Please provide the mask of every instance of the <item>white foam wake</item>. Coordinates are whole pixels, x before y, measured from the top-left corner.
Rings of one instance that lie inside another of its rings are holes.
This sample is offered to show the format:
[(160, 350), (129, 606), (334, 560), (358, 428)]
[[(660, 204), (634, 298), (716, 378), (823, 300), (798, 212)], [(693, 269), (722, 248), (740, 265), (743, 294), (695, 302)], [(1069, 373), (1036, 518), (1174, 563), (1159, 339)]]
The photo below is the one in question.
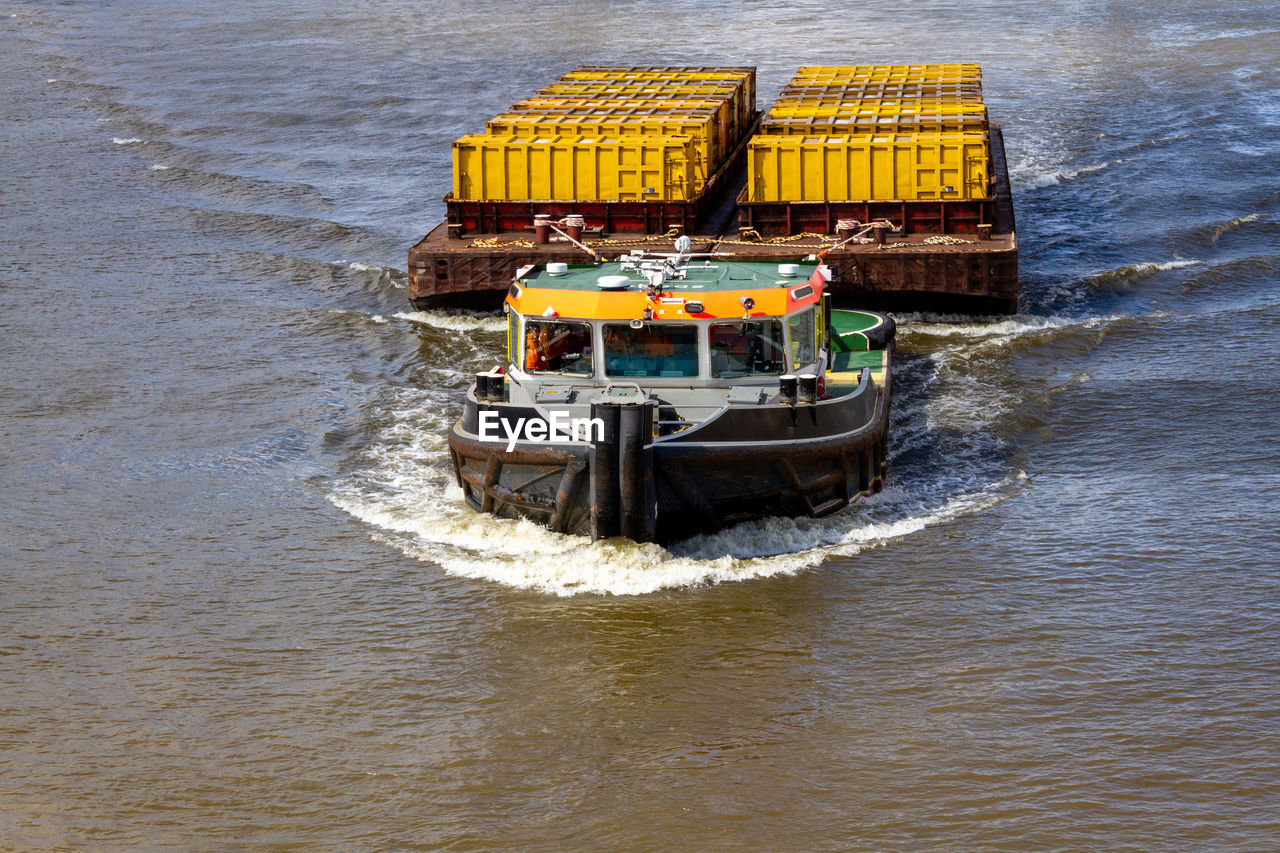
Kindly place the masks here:
[(475, 316), (431, 311), (397, 312), (396, 318), (453, 331), (483, 331), (502, 332), (506, 327), (506, 321), (503, 317), (487, 316)]
[(1130, 161), (1133, 158), (1119, 158), (1114, 160), (1072, 168), (1063, 169), (1026, 175), (1027, 169), (1016, 170), (1019, 174), (1014, 180), (1015, 185), (1021, 189), (1037, 189), (1060, 184), (1083, 176), (1102, 171), (1111, 167)]
[(438, 565), (448, 573), (561, 596), (583, 594), (640, 595), (662, 590), (791, 574), (815, 566), (832, 556), (850, 556), (934, 525), (985, 509), (1006, 497), (1026, 477), (1020, 470), (1004, 481), (976, 493), (957, 496), (934, 507), (921, 507), (911, 493), (893, 489), (833, 516), (819, 520), (774, 518), (746, 524), (664, 548), (620, 539), (592, 542), (582, 537), (555, 534), (531, 522), (498, 519), (470, 511), (456, 486), (441, 488), (439, 483), (392, 497), (355, 489), (350, 482), (329, 497), (337, 507), (386, 532), (376, 537), (410, 557)]
[(126, 138), (118, 137), (113, 137), (112, 142), (117, 145), (124, 145), (139, 144), (144, 142), (144, 139), (133, 137)]
[(1215, 242), (1229, 232), (1239, 229), (1245, 225), (1257, 222), (1263, 217), (1260, 213), (1254, 213), (1232, 218), (1225, 222), (1211, 228), (1210, 233), (1211, 239)]
[(1001, 346), (1019, 338), (1037, 338), (1046, 335), (1101, 327), (1120, 319), (1122, 314), (1077, 318), (1055, 316), (1017, 316), (997, 319), (987, 322), (978, 322), (958, 315), (929, 315), (930, 322), (921, 322), (915, 317), (906, 317), (899, 328), (903, 340), (936, 338), (953, 339), (963, 343), (966, 352), (972, 352), (974, 343), (984, 346)]
[[(806, 570), (834, 556), (850, 556), (937, 524), (985, 509), (1012, 493), (1025, 477), (1020, 470), (996, 476), (977, 470), (964, 446), (957, 447), (953, 465), (937, 476), (904, 477), (879, 494), (825, 519), (764, 519), (678, 543), (668, 548), (621, 539), (593, 542), (581, 537), (557, 534), (529, 521), (497, 519), (466, 507), (448, 459), (447, 435), (454, 407), (447, 405), (448, 390), (426, 388), (419, 390), (399, 389), (390, 404), (389, 423), (362, 454), (353, 473), (335, 484), (327, 497), (335, 506), (377, 529), (373, 536), (414, 559), (439, 566), (447, 573), (562, 596), (581, 594), (639, 595), (665, 589), (761, 578)], [(913, 434), (933, 428), (926, 421), (946, 420), (947, 414), (917, 414), (897, 417), (891, 444), (918, 445), (932, 439)], [(956, 422), (946, 426), (968, 428), (973, 425)]]
[(1130, 282), (1146, 278), (1160, 272), (1200, 265), (1202, 261), (1194, 259), (1178, 259), (1164, 262), (1146, 262), (1122, 266), (1093, 274), (1089, 279), (1096, 284), (1103, 284), (1118, 281)]
[(1135, 270), (1141, 272), (1153, 272), (1184, 268), (1201, 264), (1202, 261), (1195, 259), (1179, 259), (1175, 260), (1162, 262), (1150, 262), (1138, 264), (1134, 266)]

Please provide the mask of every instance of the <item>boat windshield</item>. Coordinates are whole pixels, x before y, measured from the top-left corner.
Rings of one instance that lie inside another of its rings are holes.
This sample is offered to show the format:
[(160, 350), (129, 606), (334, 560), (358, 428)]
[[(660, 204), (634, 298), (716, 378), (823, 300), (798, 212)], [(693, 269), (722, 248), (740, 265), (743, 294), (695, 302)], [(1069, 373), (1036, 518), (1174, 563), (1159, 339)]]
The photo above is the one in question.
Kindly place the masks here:
[(526, 370), (534, 372), (588, 375), (592, 374), (592, 338), (589, 323), (527, 319), (525, 323), (525, 347), (523, 363)]
[(811, 308), (790, 318), (788, 324), (791, 345), (792, 365), (793, 369), (813, 363), (816, 359), (816, 340), (817, 336), (816, 319), (817, 313), (815, 309)]
[(712, 376), (719, 378), (781, 374), (785, 371), (786, 353), (781, 320), (772, 319), (761, 321), (746, 321), (712, 324), (709, 328)]
[(690, 377), (698, 375), (698, 328), (691, 324), (647, 323), (635, 330), (628, 325), (605, 324), (603, 328), (604, 337), (605, 371), (608, 376), (639, 377)]

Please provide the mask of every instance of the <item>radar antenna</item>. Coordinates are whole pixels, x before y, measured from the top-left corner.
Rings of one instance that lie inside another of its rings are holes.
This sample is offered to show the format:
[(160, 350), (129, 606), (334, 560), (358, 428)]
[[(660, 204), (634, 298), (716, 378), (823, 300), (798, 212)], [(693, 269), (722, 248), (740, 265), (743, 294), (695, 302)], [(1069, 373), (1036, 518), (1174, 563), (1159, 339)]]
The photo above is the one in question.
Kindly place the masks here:
[(691, 254), (692, 243), (688, 235), (681, 235), (676, 239), (674, 244), (677, 255), (675, 261), (677, 265), (688, 260)]

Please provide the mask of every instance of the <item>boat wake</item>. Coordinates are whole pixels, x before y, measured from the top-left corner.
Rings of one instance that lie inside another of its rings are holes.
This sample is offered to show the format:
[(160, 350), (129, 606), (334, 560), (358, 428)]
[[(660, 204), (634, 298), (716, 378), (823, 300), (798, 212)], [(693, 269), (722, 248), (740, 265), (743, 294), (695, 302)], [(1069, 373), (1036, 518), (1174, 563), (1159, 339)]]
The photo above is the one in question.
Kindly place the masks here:
[(830, 557), (850, 556), (934, 525), (984, 509), (1011, 493), (1024, 476), (1018, 471), (1010, 479), (975, 494), (963, 495), (914, 515), (920, 498), (906, 489), (894, 488), (828, 519), (767, 519), (664, 547), (619, 538), (592, 542), (585, 538), (553, 533), (531, 522), (498, 519), (466, 509), (456, 486), (421, 490), (415, 507), (382, 505), (348, 489), (330, 496), (336, 506), (381, 529), (374, 537), (412, 558), (436, 564), (451, 574), (559, 596), (582, 594), (639, 595), (671, 588), (682, 588), (792, 574), (818, 565)]
[(1234, 217), (1224, 222), (1202, 226), (1191, 233), (1193, 237), (1199, 237), (1201, 241), (1215, 246), (1221, 238), (1227, 234), (1258, 222), (1263, 221), (1263, 216), (1258, 212)]
[(506, 327), (506, 321), (502, 316), (486, 315), (473, 315), (462, 313), (452, 313), (429, 311), (397, 312), (396, 318), (448, 331), (469, 332), (479, 331), (494, 332), (503, 332)]
[(1121, 266), (1095, 273), (1087, 280), (1095, 286), (1115, 290), (1122, 290), (1136, 282), (1161, 272), (1201, 265), (1202, 261), (1194, 259), (1178, 259), (1164, 262), (1147, 262)]
[[(890, 436), (890, 474), (885, 491), (824, 519), (763, 519), (663, 547), (620, 539), (597, 541), (552, 532), (532, 522), (494, 518), (466, 507), (449, 463), (447, 435), (456, 413), (456, 397), (470, 374), (462, 368), (451, 381), (432, 388), (399, 387), (388, 392), (371, 439), (350, 462), (347, 473), (332, 484), (327, 498), (337, 507), (376, 529), (372, 537), (413, 559), (441, 567), (446, 573), (559, 596), (583, 594), (640, 595), (657, 591), (791, 574), (882, 546), (925, 529), (986, 510), (1019, 491), (1026, 479), (1009, 435), (1023, 429), (1028, 390), (1011, 378), (1002, 360), (1015, 345), (1047, 344), (1106, 326), (1106, 317), (1080, 320), (1024, 317), (923, 323), (907, 321), (900, 326), (901, 351)], [(488, 333), (501, 331), (502, 320), (416, 312), (397, 316), (437, 328)], [(485, 355), (470, 345), (461, 360), (483, 360)]]
[(1042, 171), (1033, 163), (1019, 164), (1011, 169), (1011, 177), (1014, 187), (1021, 190), (1033, 190), (1053, 186), (1110, 168), (1128, 162), (1134, 158), (1123, 157), (1112, 160), (1071, 168), (1066, 168), (1050, 171)]
[(1026, 476), (1018, 469), (993, 482), (977, 483), (972, 476), (955, 475), (953, 483), (922, 482), (906, 476), (876, 496), (825, 519), (764, 519), (664, 547), (619, 538), (592, 542), (586, 538), (554, 533), (533, 522), (495, 518), (466, 508), (449, 466), (446, 433), (449, 424), (439, 414), (439, 402), (425, 397), (417, 405), (400, 412), (365, 451), (359, 469), (337, 483), (328, 498), (335, 506), (377, 529), (374, 538), (417, 560), (440, 566), (446, 573), (559, 596), (582, 594), (641, 595), (655, 591), (790, 574), (814, 567), (831, 557), (850, 556), (932, 526), (988, 508), (1015, 491)]

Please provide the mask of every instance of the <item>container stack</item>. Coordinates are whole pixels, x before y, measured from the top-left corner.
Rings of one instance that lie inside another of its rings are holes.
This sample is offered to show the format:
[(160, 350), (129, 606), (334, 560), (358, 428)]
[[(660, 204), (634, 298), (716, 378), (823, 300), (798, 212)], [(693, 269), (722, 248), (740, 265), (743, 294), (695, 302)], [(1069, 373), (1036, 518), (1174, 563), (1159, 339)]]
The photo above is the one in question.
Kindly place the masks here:
[(978, 64), (817, 66), (801, 67), (781, 94), (748, 145), (749, 181), (745, 200), (756, 202), (914, 200), (935, 199), (979, 200), (991, 197), (991, 162), (988, 121), (982, 94), (981, 69)]
[(532, 201), (688, 201), (698, 199), (751, 126), (755, 116), (755, 67), (632, 67), (582, 66), (487, 123), (487, 133), (464, 136), (453, 145), (453, 200)]

